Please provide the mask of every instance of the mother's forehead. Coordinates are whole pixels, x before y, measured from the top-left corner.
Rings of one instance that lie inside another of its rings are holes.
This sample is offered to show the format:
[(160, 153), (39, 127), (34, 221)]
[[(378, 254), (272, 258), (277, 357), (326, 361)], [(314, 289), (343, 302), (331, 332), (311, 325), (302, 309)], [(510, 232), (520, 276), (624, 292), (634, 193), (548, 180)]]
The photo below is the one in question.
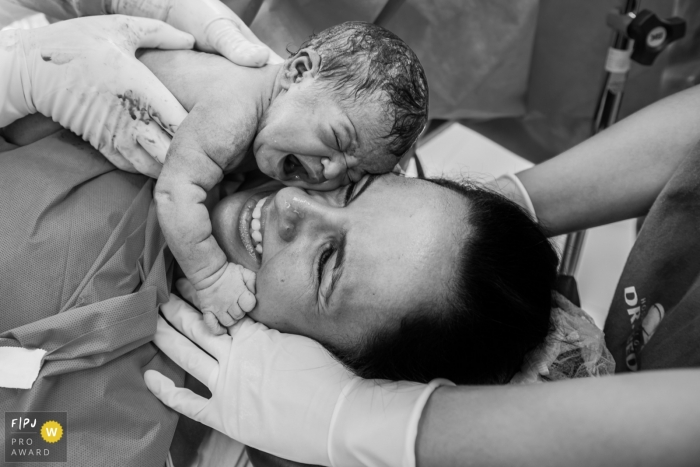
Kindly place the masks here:
[[(358, 197), (357, 204), (365, 196), (361, 212), (354, 219), (360, 219), (366, 218), (371, 225), (369, 230), (363, 228), (348, 237), (350, 242), (353, 238), (371, 236), (372, 242), (367, 245), (355, 245), (372, 250), (374, 247), (390, 243), (394, 246), (401, 246), (401, 239), (406, 239), (408, 244), (420, 241), (424, 250), (447, 250), (451, 249), (441, 241), (435, 241), (436, 238), (457, 238), (468, 229), (468, 201), (464, 195), (429, 181), (403, 177), (392, 174), (387, 174), (376, 179), (366, 192)], [(384, 199), (387, 203), (386, 209), (382, 209)]]
[(446, 208), (450, 207), (462, 210), (467, 210), (468, 202), (462, 194), (458, 193), (453, 190), (435, 183), (429, 180), (425, 180), (399, 175), (392, 173), (388, 173), (378, 177), (374, 184), (378, 187), (382, 187), (386, 190), (395, 190), (403, 195), (408, 194), (410, 197), (407, 202), (415, 196), (416, 198), (420, 197), (424, 202), (429, 202), (442, 203)]
[[(394, 241), (386, 243), (380, 242), (374, 244), (373, 254), (363, 250), (360, 259), (349, 251), (346, 266), (341, 283), (334, 295), (332, 307), (339, 311), (340, 317), (339, 323), (345, 326), (355, 323), (360, 329), (375, 328), (374, 323), (393, 321), (418, 308), (426, 307), (430, 309), (448, 295), (447, 288), (452, 283), (458, 267), (459, 252), (461, 247), (458, 235), (431, 235), (429, 240), (434, 248), (420, 249), (421, 245), (411, 241), (401, 242), (407, 237), (394, 237)], [(401, 246), (397, 249), (383, 248), (389, 245)]]
[[(340, 290), (340, 301), (346, 306), (353, 305), (368, 306), (370, 300), (375, 306), (384, 307), (406, 301), (424, 300), (431, 301), (444, 294), (443, 284), (449, 283), (455, 271), (456, 263), (454, 259), (458, 257), (468, 228), (464, 222), (466, 207), (459, 194), (430, 182), (393, 176), (382, 176), (368, 189), (381, 196), (383, 191), (394, 189), (402, 192), (395, 201), (413, 205), (413, 209), (404, 211), (393, 209), (384, 216), (365, 225), (357, 232), (349, 232), (347, 240), (346, 265)], [(426, 201), (426, 192), (439, 194), (434, 201)], [(413, 198), (405, 197), (407, 190), (418, 192), (419, 197)], [(377, 197), (370, 202), (376, 206)], [(440, 205), (445, 205), (445, 209), (435, 208)]]

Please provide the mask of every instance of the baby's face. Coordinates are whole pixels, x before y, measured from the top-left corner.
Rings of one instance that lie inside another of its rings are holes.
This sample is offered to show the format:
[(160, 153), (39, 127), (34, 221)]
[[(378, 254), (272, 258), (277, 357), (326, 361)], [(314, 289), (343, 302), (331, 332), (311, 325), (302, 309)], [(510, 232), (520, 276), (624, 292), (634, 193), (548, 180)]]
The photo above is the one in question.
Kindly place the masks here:
[[(328, 90), (313, 80), (305, 80), (293, 85), (274, 99), (261, 121), (253, 146), (257, 163), (262, 172), (290, 186), (320, 190), (331, 190), (351, 182), (357, 182), (364, 175), (390, 172), (396, 163), (395, 157), (382, 148), (387, 143), (380, 136), (387, 133), (388, 125), (382, 105), (372, 102), (349, 106), (341, 106)], [(343, 107), (353, 107), (349, 111)]]

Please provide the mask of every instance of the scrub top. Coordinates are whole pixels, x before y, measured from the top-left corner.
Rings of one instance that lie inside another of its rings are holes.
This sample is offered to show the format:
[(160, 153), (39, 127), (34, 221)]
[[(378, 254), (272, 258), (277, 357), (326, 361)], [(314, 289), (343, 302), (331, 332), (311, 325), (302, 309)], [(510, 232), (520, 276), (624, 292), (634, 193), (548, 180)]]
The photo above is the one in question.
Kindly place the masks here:
[[(0, 138), (0, 338), (0, 345), (47, 349), (40, 373), (30, 390), (0, 388), (0, 413), (30, 411), (67, 412), (67, 463), (45, 465), (163, 467), (178, 419), (177, 414), (163, 405), (146, 387), (142, 375), (146, 369), (157, 369), (181, 386), (184, 373), (150, 342), (155, 331), (159, 304), (168, 300), (170, 271), (173, 263), (157, 223), (152, 194), (154, 181), (144, 176), (119, 171), (87, 143), (64, 129), (14, 149)], [(0, 459), (4, 459), (4, 443), (0, 443)]]
[(616, 372), (622, 372), (670, 368), (700, 367), (700, 147), (696, 147), (686, 156), (653, 205), (634, 244), (616, 289), (605, 327), (606, 343), (616, 362)]

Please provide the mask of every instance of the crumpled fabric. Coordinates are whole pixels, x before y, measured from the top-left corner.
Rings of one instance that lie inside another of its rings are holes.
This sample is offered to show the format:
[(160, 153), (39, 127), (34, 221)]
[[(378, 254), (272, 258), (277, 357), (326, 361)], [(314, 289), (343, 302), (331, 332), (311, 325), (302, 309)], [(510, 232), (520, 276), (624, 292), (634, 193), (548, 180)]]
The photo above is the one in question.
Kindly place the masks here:
[(606, 346), (604, 333), (595, 324), (592, 318), (584, 311), (574, 305), (555, 291), (552, 296), (556, 306), (552, 308), (551, 321), (552, 327), (544, 342), (526, 355), (520, 372), (511, 379), (511, 384), (523, 384), (589, 377), (597, 377), (615, 374), (615, 361)]
[[(65, 129), (18, 148), (3, 144), (0, 161), (0, 346), (47, 349), (39, 376), (30, 390), (0, 389), (0, 411), (67, 411), (68, 466), (163, 466), (178, 418), (147, 390), (142, 375), (147, 368), (161, 371), (181, 386), (184, 372), (150, 343), (155, 330), (159, 304), (168, 300), (172, 260), (159, 228), (152, 198), (153, 181), (146, 177), (119, 171), (94, 149)], [(4, 444), (0, 443), (0, 459), (4, 458)]]

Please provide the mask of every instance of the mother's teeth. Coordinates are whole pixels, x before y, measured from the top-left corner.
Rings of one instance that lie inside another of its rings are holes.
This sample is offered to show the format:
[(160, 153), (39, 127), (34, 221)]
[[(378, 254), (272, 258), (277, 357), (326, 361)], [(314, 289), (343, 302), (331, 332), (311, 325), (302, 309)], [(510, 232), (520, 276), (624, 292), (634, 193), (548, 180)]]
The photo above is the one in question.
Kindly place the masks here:
[(259, 200), (255, 207), (253, 211), (252, 217), (255, 219), (260, 219), (261, 215), (261, 210), (264, 203), (267, 198), (268, 197), (262, 198), (264, 199)]
[(255, 246), (255, 250), (260, 254), (262, 254), (262, 241), (263, 239), (261, 231), (261, 210), (267, 198), (267, 196), (257, 202), (252, 214), (252, 218), (250, 226), (250, 234), (252, 239)]

